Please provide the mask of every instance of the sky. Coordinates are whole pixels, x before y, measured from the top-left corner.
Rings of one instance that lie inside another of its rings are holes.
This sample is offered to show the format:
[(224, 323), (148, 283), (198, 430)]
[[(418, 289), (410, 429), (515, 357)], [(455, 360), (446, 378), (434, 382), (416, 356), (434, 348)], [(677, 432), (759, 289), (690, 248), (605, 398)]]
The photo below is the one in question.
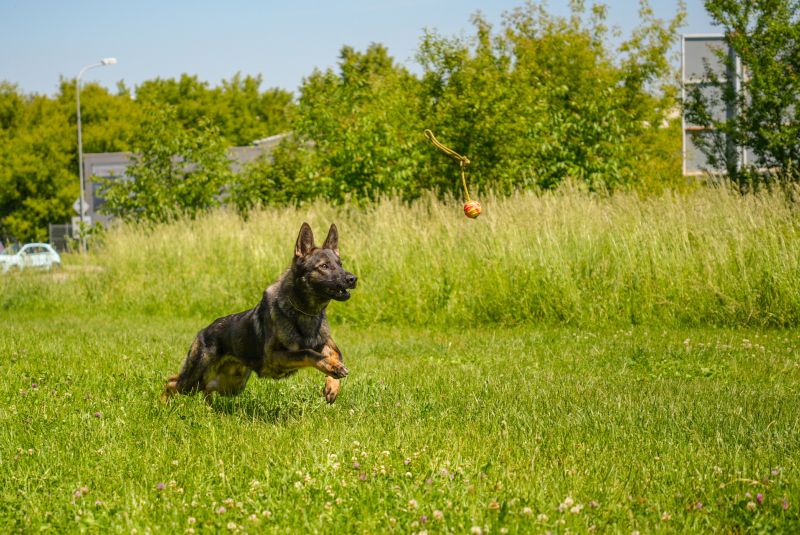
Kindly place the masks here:
[[(362, 0), (226, 1), (120, 0), (88, 1), (0, 0), (0, 79), (15, 83), (25, 92), (53, 95), (57, 90), (60, 76), (73, 79), (83, 67), (114, 56), (119, 63), (90, 70), (82, 77), (114, 90), (122, 79), (130, 89), (148, 79), (178, 77), (183, 73), (193, 74), (214, 86), (238, 73), (263, 76), (262, 90), (276, 86), (296, 93), (304, 78), (317, 68), (335, 67), (340, 49), (345, 44), (362, 51), (373, 42), (383, 43), (395, 59), (418, 73), (413, 57), (424, 28), (435, 29), (442, 35), (473, 34), (469, 16), (480, 10), (491, 23), (499, 25), (502, 13), (524, 4), (524, 0)], [(638, 0), (605, 0), (609, 7), (608, 23), (628, 35), (638, 24)], [(687, 0), (688, 22), (682, 33), (720, 33), (720, 29), (712, 26), (700, 0)], [(660, 18), (673, 18), (677, 10), (678, 0), (653, 1), (653, 9)], [(569, 14), (568, 2), (551, 2), (547, 8), (552, 14)]]

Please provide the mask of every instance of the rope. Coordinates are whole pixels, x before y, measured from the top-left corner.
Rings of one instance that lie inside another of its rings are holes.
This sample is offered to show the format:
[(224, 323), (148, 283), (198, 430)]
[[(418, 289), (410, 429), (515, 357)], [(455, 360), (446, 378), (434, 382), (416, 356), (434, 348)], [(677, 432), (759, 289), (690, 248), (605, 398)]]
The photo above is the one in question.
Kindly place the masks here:
[(470, 197), (467, 188), (464, 169), (465, 165), (470, 163), (469, 159), (456, 153), (456, 152), (440, 143), (435, 137), (431, 130), (427, 129), (424, 132), (427, 139), (444, 152), (458, 161), (460, 166), (462, 182), (468, 203), (470, 201)]

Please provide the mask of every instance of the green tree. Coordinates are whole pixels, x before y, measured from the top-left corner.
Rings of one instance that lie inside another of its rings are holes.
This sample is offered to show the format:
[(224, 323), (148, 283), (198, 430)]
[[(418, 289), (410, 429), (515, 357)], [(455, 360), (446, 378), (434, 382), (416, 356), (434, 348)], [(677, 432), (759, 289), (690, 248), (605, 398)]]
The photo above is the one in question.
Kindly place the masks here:
[[(604, 6), (596, 6), (587, 12), (582, 2), (572, 2), (572, 16), (560, 17), (549, 14), (543, 6), (529, 3), (506, 14), (499, 33), (479, 14), (472, 18), (477, 33), (473, 39), (442, 37), (426, 31), (417, 58), (423, 66), (424, 102), (430, 102), (424, 122), (440, 134), (441, 140), (472, 160), (470, 181), (506, 192), (529, 184), (550, 188), (568, 177), (582, 180), (594, 189), (632, 187), (653, 181), (652, 160), (668, 159), (671, 179), (679, 177), (679, 139), (674, 125), (671, 131), (662, 128), (678, 93), (668, 55), (684, 17), (682, 7), (673, 21), (658, 20), (645, 2), (640, 9), (642, 22), (629, 39), (615, 49), (610, 43)], [(431, 183), (441, 176), (455, 176), (441, 166), (452, 164), (430, 158)]]
[(334, 199), (369, 199), (380, 193), (394, 192), (411, 199), (427, 189), (460, 194), (459, 169), (423, 137), (423, 130), (430, 127), (442, 142), (470, 159), (468, 182), (503, 193), (526, 187), (553, 187), (567, 178), (581, 180), (594, 189), (636, 188), (651, 189), (681, 184), (679, 122), (668, 117), (675, 108), (678, 88), (669, 55), (684, 17), (682, 4), (673, 21), (658, 20), (645, 2), (639, 11), (643, 22), (621, 46), (613, 47), (604, 21), (606, 13), (602, 6), (587, 10), (581, 2), (573, 2), (571, 17), (551, 16), (544, 7), (530, 3), (505, 15), (499, 32), (478, 13), (474, 18), (475, 36), (448, 38), (427, 30), (424, 34), (416, 57), (424, 72), (421, 78), (413, 76), (401, 65), (396, 64), (382, 45), (372, 44), (364, 53), (343, 47), (338, 70), (316, 71), (304, 81), (293, 126), (298, 151), (309, 153), (302, 166), (294, 166), (292, 178), (279, 182), (293, 189), (288, 199), (302, 198), (310, 192)]
[(178, 79), (157, 79), (144, 82), (136, 88), (137, 100), (142, 105), (159, 108), (169, 105), (175, 108), (175, 115), (185, 128), (196, 128), (205, 120), (211, 121), (231, 144), (238, 146), (248, 146), (255, 140), (288, 131), (290, 121), (294, 107), (291, 93), (275, 87), (261, 93), (262, 76), (241, 76), (238, 72), (231, 80), (223, 80), (220, 87), (210, 88), (208, 82), (202, 82), (195, 76), (184, 74)]
[(133, 150), (136, 155), (134, 162), (127, 170), (127, 175), (133, 180), (124, 180), (112, 178), (101, 179), (103, 190), (102, 195), (107, 201), (103, 208), (105, 212), (124, 220), (164, 221), (176, 214), (186, 214), (192, 217), (203, 211), (219, 205), (224, 186), (231, 183), (232, 174), (226, 145), (217, 128), (204, 119), (199, 120), (197, 127), (188, 129), (181, 125), (174, 108), (146, 109), (144, 120), (136, 136)]
[(310, 154), (290, 138), (284, 138), (279, 145), (273, 148), (267, 155), (263, 155), (246, 165), (236, 177), (230, 187), (230, 201), (243, 215), (255, 207), (273, 204), (286, 204), (300, 200), (313, 198), (325, 193), (319, 190), (316, 181), (309, 178), (307, 174), (311, 168), (309, 161)]
[(404, 67), (395, 63), (383, 45), (373, 43), (363, 54), (345, 45), (340, 52), (339, 71), (314, 71), (303, 83), (294, 127), (297, 132), (296, 141), (311, 150), (309, 164), (312, 168), (305, 178), (314, 182), (314, 190), (333, 199), (373, 199), (377, 194), (396, 192), (408, 197), (417, 196), (425, 185), (418, 180), (420, 162), (424, 160), (421, 144), (423, 125), (420, 120), (419, 83)]
[[(686, 117), (693, 123), (711, 129), (693, 136), (694, 143), (707, 157), (711, 168), (725, 168), (734, 179), (747, 179), (753, 170), (739, 170), (740, 158), (733, 146), (747, 147), (757, 156), (757, 168), (777, 168), (781, 174), (790, 175), (800, 162), (800, 29), (800, 0), (706, 0), (704, 4), (714, 24), (724, 27), (725, 39), (740, 59), (743, 73), (737, 89), (728, 75), (717, 75), (710, 64), (706, 68), (704, 82), (715, 89), (716, 96), (702, 95), (700, 85), (689, 89), (685, 106)], [(734, 117), (715, 121), (710, 110), (720, 106), (735, 110)], [(729, 72), (736, 72), (736, 66), (724, 51), (717, 51), (719, 59)]]
[[(77, 116), (74, 80), (62, 79), (58, 93), (52, 98), (41, 95), (26, 95), (17, 87), (6, 82), (0, 83), (0, 227), (0, 233), (11, 235), (22, 241), (47, 239), (48, 223), (66, 223), (75, 214), (71, 207), (79, 193), (77, 145)], [(127, 94), (113, 95), (97, 84), (89, 83), (82, 88), (81, 97), (84, 144), (84, 152), (122, 151), (130, 149), (131, 136), (138, 121), (137, 107)]]

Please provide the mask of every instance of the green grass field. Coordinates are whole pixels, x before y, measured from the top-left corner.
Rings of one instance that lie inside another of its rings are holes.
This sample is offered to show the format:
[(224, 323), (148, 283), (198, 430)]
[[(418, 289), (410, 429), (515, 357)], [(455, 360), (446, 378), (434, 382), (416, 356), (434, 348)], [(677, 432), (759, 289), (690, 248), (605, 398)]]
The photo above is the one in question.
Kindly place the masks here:
[[(775, 190), (744, 196), (722, 186), (641, 199), (631, 192), (604, 198), (568, 188), (540, 195), (481, 196), (485, 214), (475, 221), (464, 218), (459, 203), (427, 197), (410, 204), (387, 198), (362, 209), (315, 204), (258, 210), (244, 218), (225, 210), (162, 225), (116, 227), (86, 257), (65, 256), (61, 273), (0, 275), (0, 476), (0, 532), (31, 533), (398, 533), (800, 533), (800, 355), (800, 219), (795, 190)], [(166, 408), (156, 402), (168, 375), (176, 373), (197, 331), (215, 318), (255, 306), (264, 288), (288, 266), (301, 222), (310, 222), (320, 241), (332, 221), (338, 225), (345, 267), (359, 276), (359, 286), (348, 303), (332, 303), (328, 314), (350, 372), (333, 407), (322, 400), (323, 375), (308, 370), (281, 382), (253, 379), (242, 396), (206, 404), (198, 397), (181, 397)]]
[(181, 533), (245, 532), (250, 533), (471, 533), (655, 533), (796, 533), (800, 527), (799, 417), (800, 379), (797, 331), (633, 328), (626, 330), (587, 331), (561, 327), (478, 328), (333, 327), (351, 373), (336, 403), (329, 407), (320, 397), (323, 375), (307, 371), (280, 382), (254, 379), (238, 399), (217, 399), (209, 408), (199, 396), (178, 398), (169, 408), (156, 403), (166, 375), (176, 370), (195, 333), (210, 318), (162, 320), (146, 316), (56, 316), (33, 313), (3, 313), (0, 343), (0, 473), (3, 481), (0, 522), (6, 532)]

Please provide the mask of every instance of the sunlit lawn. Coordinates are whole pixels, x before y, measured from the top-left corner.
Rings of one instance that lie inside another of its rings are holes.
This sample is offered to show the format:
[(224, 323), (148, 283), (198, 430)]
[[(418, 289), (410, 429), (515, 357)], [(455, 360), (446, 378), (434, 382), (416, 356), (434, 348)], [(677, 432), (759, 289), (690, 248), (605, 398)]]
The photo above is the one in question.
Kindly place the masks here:
[(202, 532), (430, 533), (503, 533), (762, 532), (800, 533), (800, 442), (800, 358), (797, 353), (798, 332), (636, 329), (629, 331), (590, 332), (548, 327), (508, 328), (455, 326), (448, 330), (336, 326), (332, 329), (350, 370), (337, 403), (329, 407), (320, 396), (323, 375), (308, 371), (281, 382), (253, 379), (242, 397), (205, 404), (199, 396), (178, 398), (169, 408), (156, 403), (167, 374), (176, 372), (193, 336), (210, 320), (145, 317), (51, 317), (4, 313), (0, 320), (0, 454), (0, 526), (16, 532), (165, 533)]

